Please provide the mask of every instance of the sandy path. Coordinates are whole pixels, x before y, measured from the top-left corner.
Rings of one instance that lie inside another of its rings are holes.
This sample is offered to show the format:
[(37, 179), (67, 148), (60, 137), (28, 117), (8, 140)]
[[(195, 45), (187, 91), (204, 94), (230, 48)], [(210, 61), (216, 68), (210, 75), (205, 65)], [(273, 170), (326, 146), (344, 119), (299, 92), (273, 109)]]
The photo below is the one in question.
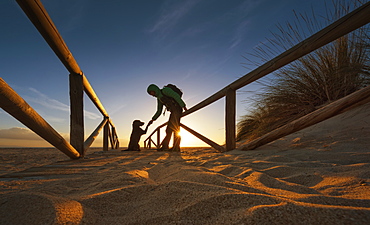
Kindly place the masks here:
[(218, 153), (209, 148), (188, 148), (179, 153), (159, 152), (152, 150), (146, 150), (139, 152), (122, 152), (118, 150), (103, 152), (98, 149), (92, 150), (86, 159), (76, 160), (69, 160), (61, 153), (54, 149), (35, 149), (31, 150), (17, 149), (0, 150), (1, 163), (0, 178), (0, 224), (337, 224), (370, 224), (370, 112), (368, 106), (344, 114), (276, 141), (253, 151), (233, 151), (225, 153)]

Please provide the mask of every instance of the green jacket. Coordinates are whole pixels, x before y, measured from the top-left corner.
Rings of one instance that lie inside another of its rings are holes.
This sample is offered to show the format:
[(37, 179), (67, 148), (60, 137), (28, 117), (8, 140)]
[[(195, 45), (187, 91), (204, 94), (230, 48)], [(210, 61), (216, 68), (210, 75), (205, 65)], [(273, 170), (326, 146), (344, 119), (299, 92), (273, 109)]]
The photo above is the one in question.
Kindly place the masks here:
[(164, 95), (172, 98), (178, 103), (181, 108), (184, 108), (186, 105), (179, 95), (179, 94), (174, 91), (170, 88), (169, 87), (165, 87), (162, 89), (161, 89), (157, 86), (155, 84), (151, 84), (147, 89), (147, 92), (153, 91), (156, 93), (157, 103), (157, 110), (155, 114), (152, 118), (152, 120), (156, 120), (160, 115), (162, 113), (164, 104), (161, 100), (161, 99)]

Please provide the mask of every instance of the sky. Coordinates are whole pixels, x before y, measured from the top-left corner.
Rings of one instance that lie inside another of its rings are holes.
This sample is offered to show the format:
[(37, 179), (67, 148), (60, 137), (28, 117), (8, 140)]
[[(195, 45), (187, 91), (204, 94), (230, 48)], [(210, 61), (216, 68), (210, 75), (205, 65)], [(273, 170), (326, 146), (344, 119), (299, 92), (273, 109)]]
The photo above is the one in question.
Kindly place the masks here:
[[(245, 66), (247, 56), (262, 42), (272, 37), (271, 32), (277, 31), (276, 24), (294, 21), (294, 10), (299, 13), (310, 13), (313, 8), (318, 15), (325, 13), (325, 1), (319, 0), (170, 0), (138, 0), (134, 1), (110, 0), (103, 1), (97, 0), (43, 0), (43, 4), (71, 52), (99, 98), (114, 124), (122, 147), (127, 146), (133, 121), (138, 119), (146, 123), (151, 119), (156, 110), (156, 99), (146, 93), (146, 89), (149, 84), (157, 84), (160, 88), (169, 83), (175, 84), (184, 92), (183, 97), (188, 109), (256, 68)], [(68, 140), (70, 127), (69, 96), (69, 73), (15, 1), (6, 0), (0, 2), (0, 76), (8, 84), (57, 131)], [(225, 143), (225, 100), (223, 98), (209, 106), (182, 118), (182, 123), (221, 145)], [(43, 140), (2, 109), (0, 109), (0, 147), (48, 147), (51, 145)], [(85, 94), (84, 100), (85, 120), (85, 135), (87, 138), (104, 118)], [(237, 121), (246, 114), (250, 105), (245, 100), (257, 90), (258, 84), (251, 84), (237, 91)], [(189, 134), (182, 131), (182, 146), (208, 146)], [(169, 112), (155, 121), (149, 128), (148, 134), (168, 120)], [(99, 135), (93, 146), (102, 147), (102, 135)], [(141, 145), (145, 139), (148, 135), (141, 137)], [(326, 1), (329, 8), (331, 1)]]

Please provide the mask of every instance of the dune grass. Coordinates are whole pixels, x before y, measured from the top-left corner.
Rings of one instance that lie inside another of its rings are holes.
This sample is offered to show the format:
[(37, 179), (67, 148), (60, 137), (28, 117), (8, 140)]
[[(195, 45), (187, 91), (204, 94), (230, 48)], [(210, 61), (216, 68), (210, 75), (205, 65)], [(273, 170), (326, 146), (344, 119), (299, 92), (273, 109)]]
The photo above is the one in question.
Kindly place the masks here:
[[(262, 90), (253, 97), (252, 107), (247, 114), (243, 116), (238, 124), (237, 140), (248, 139), (254, 139), (283, 125), (307, 114), (321, 107), (345, 96), (368, 85), (370, 80), (370, 66), (369, 55), (370, 51), (369, 25), (350, 33), (278, 70), (263, 83)], [(268, 60), (279, 51), (288, 49), (323, 27), (313, 12), (311, 16), (295, 13), (297, 22), (285, 24), (287, 26), (278, 25), (278, 32), (273, 34), (273, 38), (258, 47), (252, 55), (258, 58), (263, 62)], [(341, 0), (331, 1), (334, 5), (334, 12), (328, 12), (324, 20), (328, 24), (343, 16), (362, 3), (358, 1), (347, 3)]]

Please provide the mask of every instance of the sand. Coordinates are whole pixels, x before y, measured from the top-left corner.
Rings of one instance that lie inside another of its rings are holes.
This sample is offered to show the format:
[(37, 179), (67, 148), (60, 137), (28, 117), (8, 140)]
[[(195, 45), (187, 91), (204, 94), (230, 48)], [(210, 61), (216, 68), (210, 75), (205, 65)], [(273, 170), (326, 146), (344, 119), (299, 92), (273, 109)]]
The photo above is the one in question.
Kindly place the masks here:
[(370, 104), (360, 107), (251, 151), (242, 151), (236, 150), (225, 153), (219, 153), (210, 148), (183, 148), (181, 153), (159, 152), (152, 150), (144, 150), (140, 152), (123, 152), (116, 150), (104, 152), (99, 149), (91, 149), (85, 159), (71, 160), (56, 149), (0, 149), (1, 166), (0, 171), (0, 224), (337, 224), (370, 224)]

